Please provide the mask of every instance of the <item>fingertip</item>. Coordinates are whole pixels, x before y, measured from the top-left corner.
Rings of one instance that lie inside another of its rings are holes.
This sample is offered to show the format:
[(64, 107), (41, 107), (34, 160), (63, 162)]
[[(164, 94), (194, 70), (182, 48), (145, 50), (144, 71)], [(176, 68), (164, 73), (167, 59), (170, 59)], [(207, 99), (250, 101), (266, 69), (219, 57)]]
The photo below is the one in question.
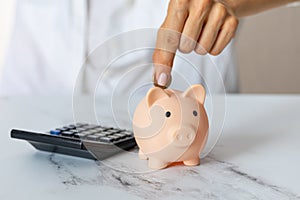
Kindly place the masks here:
[(195, 50), (196, 53), (200, 55), (206, 55), (208, 53), (206, 49), (200, 45), (198, 44), (197, 43)]
[(168, 75), (166, 73), (162, 73), (158, 75), (157, 84), (161, 86), (166, 86), (168, 82)]
[(219, 54), (223, 51), (217, 50), (213, 50), (209, 53), (213, 56), (216, 56), (221, 55)]
[(160, 65), (155, 64), (154, 66), (154, 70), (153, 81), (154, 85), (163, 88), (167, 88), (171, 83), (171, 67)]
[(154, 82), (154, 86), (159, 87), (163, 89), (165, 89), (169, 87), (171, 83), (172, 77), (173, 76), (169, 75), (163, 73), (159, 75), (158, 81), (156, 81)]

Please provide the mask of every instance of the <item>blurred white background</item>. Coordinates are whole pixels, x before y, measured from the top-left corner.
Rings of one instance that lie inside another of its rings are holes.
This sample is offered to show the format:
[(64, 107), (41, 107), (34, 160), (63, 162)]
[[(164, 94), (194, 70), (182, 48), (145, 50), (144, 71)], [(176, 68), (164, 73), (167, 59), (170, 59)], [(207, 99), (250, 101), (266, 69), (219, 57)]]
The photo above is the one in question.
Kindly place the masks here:
[[(300, 6), (296, 7), (284, 7), (272, 10), (255, 16), (249, 17), (243, 20), (236, 38), (236, 44), (238, 55), (239, 86), (242, 93), (300, 93), (300, 27), (299, 23), (300, 15)], [(8, 44), (13, 25), (14, 7), (14, 0), (0, 0), (0, 75), (5, 55), (5, 50)]]
[(2, 68), (5, 54), (5, 50), (8, 44), (9, 38), (12, 28), (13, 21), (14, 5), (14, 0), (0, 0), (0, 74)]

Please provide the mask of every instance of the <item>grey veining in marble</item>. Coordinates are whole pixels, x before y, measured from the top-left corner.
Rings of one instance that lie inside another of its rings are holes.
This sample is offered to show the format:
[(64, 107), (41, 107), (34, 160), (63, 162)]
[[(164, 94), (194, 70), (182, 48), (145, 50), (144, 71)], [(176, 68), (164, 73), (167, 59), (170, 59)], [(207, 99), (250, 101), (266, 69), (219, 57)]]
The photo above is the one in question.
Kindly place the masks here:
[(166, 169), (152, 172), (140, 173), (126, 173), (111, 168), (101, 163), (101, 161), (95, 162), (95, 171), (99, 170), (97, 175), (93, 177), (81, 176), (76, 173), (78, 166), (72, 162), (66, 163), (61, 156), (57, 157), (52, 154), (49, 157), (49, 161), (57, 171), (62, 184), (68, 187), (75, 187), (83, 185), (104, 185), (113, 187), (130, 193), (144, 199), (211, 199), (215, 200), (222, 199), (226, 200), (255, 199), (268, 200), (272, 199), (287, 200), (293, 200), (300, 199), (300, 197), (286, 189), (272, 184), (258, 177), (246, 173), (240, 170), (239, 167), (227, 162), (217, 160), (210, 156), (204, 159), (201, 165), (197, 167), (188, 167), (180, 165), (171, 167)]

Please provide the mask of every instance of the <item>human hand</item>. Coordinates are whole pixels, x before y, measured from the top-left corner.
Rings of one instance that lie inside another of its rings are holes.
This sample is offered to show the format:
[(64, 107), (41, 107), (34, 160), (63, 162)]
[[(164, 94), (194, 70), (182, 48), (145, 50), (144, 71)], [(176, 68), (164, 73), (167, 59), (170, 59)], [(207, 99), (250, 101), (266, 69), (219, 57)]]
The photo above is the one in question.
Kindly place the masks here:
[(173, 64), (173, 62), (177, 49), (184, 53), (189, 53), (193, 51), (200, 55), (204, 55), (208, 53), (212, 55), (217, 55), (221, 53), (234, 36), (238, 25), (238, 19), (232, 13), (229, 7), (226, 7), (222, 4), (213, 0), (170, 0), (167, 15), (157, 34), (157, 39), (156, 48), (153, 55), (153, 61), (155, 66), (153, 79), (155, 85), (163, 88), (168, 87), (171, 81), (171, 71)]

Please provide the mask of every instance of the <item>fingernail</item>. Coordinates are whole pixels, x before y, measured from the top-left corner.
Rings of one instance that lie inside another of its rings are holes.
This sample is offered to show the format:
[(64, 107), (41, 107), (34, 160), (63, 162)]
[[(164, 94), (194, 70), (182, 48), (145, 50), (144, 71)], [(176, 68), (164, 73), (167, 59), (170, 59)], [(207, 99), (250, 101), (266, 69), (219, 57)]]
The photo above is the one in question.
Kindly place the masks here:
[(168, 81), (168, 79), (167, 81), (168, 77), (166, 73), (161, 73), (159, 76), (159, 78), (157, 84), (161, 86), (166, 86), (166, 85)]

